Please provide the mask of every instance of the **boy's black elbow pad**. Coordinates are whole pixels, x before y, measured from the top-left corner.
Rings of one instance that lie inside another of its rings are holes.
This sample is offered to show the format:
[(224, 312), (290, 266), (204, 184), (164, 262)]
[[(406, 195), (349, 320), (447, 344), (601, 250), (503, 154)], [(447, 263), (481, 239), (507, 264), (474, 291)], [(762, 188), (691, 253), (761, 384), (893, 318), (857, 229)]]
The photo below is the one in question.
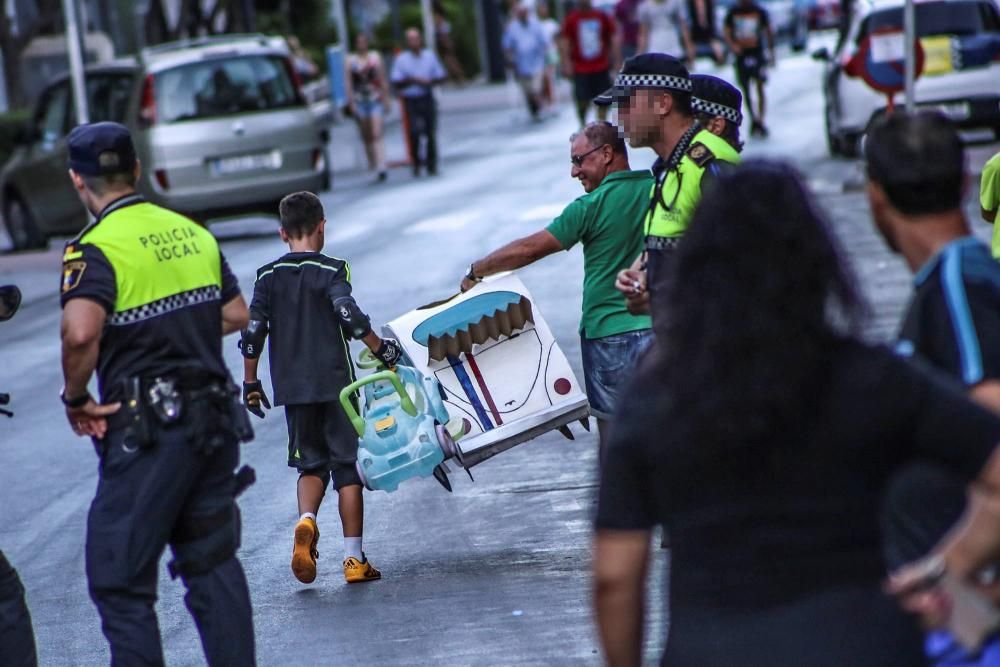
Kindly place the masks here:
[(258, 320), (251, 319), (248, 324), (247, 328), (241, 332), (241, 339), (239, 342), (239, 347), (242, 353), (245, 358), (254, 359), (258, 358), (263, 350), (263, 346), (268, 332), (268, 327), (267, 322)]
[(371, 330), (370, 319), (360, 308), (353, 298), (349, 296), (336, 298), (333, 302), (334, 308), (341, 321), (350, 333), (353, 339), (359, 340), (365, 337)]

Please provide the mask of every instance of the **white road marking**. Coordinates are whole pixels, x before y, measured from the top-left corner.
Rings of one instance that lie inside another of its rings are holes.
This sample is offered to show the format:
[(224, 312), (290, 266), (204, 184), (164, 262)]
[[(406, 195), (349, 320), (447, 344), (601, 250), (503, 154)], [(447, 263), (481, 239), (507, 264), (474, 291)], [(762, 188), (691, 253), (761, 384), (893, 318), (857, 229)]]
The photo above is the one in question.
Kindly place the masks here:
[(343, 242), (357, 238), (365, 234), (366, 230), (365, 226), (361, 225), (352, 225), (352, 226), (336, 230), (333, 234), (329, 236), (327, 240), (337, 243)]
[(451, 232), (461, 230), (470, 224), (479, 220), (482, 216), (481, 212), (474, 210), (466, 210), (434, 217), (423, 220), (407, 228), (403, 233), (406, 235), (429, 232)]
[(521, 222), (527, 222), (543, 220), (552, 220), (562, 212), (566, 205), (565, 203), (555, 203), (538, 206), (522, 213), (517, 219)]

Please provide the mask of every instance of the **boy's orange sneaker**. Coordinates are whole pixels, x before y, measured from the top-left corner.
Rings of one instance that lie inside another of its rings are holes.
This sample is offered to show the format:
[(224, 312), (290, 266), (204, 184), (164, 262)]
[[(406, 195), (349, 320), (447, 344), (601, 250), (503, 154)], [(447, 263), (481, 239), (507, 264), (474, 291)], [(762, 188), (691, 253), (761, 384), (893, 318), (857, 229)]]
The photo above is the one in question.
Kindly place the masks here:
[(314, 519), (307, 517), (300, 520), (295, 527), (293, 552), (291, 566), (294, 575), (302, 583), (311, 583), (315, 580), (317, 571), (316, 562), (319, 556), (317, 546), (320, 534)]
[(381, 574), (365, 557), (360, 561), (354, 557), (347, 557), (343, 563), (345, 580), (349, 583), (354, 583), (377, 580), (381, 578)]

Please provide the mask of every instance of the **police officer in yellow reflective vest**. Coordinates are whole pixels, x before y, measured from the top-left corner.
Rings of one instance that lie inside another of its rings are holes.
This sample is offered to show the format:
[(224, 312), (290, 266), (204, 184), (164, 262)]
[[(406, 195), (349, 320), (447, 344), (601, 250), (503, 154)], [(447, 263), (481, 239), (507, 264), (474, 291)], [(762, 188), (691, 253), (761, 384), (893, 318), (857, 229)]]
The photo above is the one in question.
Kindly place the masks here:
[(646, 250), (633, 266), (619, 274), (615, 286), (625, 294), (632, 312), (652, 312), (654, 329), (662, 317), (662, 304), (656, 303), (656, 293), (662, 291), (671, 274), (670, 265), (673, 253), (692, 217), (707, 182), (724, 169), (739, 162), (738, 151), (724, 139), (703, 128), (694, 118), (692, 107), (692, 84), (687, 68), (677, 59), (666, 54), (648, 53), (628, 59), (618, 76), (612, 93), (618, 112), (619, 122), (631, 146), (653, 148), (660, 158), (654, 168), (656, 178), (644, 224)]
[[(187, 218), (144, 201), (134, 190), (140, 168), (129, 132), (123, 125), (105, 122), (79, 126), (68, 137), (70, 177), (83, 203), (97, 218), (65, 247), (61, 289), (64, 386), (61, 396), (73, 432), (91, 437), (100, 460), (98, 490), (89, 511), (85, 555), (90, 594), (98, 609), (114, 665), (161, 665), (164, 658), (155, 611), (159, 559), (168, 543), (172, 550), (171, 575), (181, 577), (188, 590), (185, 603), (195, 619), (209, 665), (252, 665), (255, 661), (251, 606), (244, 572), (235, 555), (239, 542), (239, 513), (234, 499), (253, 472), (246, 468), (237, 473), (239, 443), (253, 436), (222, 356), (222, 337), (246, 326), (249, 314), (236, 281), (210, 232)], [(100, 402), (91, 397), (87, 385), (96, 368)]]

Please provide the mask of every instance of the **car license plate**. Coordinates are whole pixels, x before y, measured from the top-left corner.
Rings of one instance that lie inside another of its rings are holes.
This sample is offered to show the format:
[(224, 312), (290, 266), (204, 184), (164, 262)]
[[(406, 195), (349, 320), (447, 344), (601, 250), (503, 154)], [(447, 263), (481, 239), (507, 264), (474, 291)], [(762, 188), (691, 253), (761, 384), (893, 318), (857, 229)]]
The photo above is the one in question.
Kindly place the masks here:
[(212, 174), (218, 176), (251, 171), (280, 169), (282, 162), (281, 150), (275, 149), (265, 152), (225, 157), (211, 160), (210, 165)]
[(936, 111), (944, 115), (953, 120), (964, 120), (969, 118), (970, 114), (970, 108), (968, 102), (961, 102), (957, 103), (947, 103), (941, 104), (921, 105), (919, 108)]

